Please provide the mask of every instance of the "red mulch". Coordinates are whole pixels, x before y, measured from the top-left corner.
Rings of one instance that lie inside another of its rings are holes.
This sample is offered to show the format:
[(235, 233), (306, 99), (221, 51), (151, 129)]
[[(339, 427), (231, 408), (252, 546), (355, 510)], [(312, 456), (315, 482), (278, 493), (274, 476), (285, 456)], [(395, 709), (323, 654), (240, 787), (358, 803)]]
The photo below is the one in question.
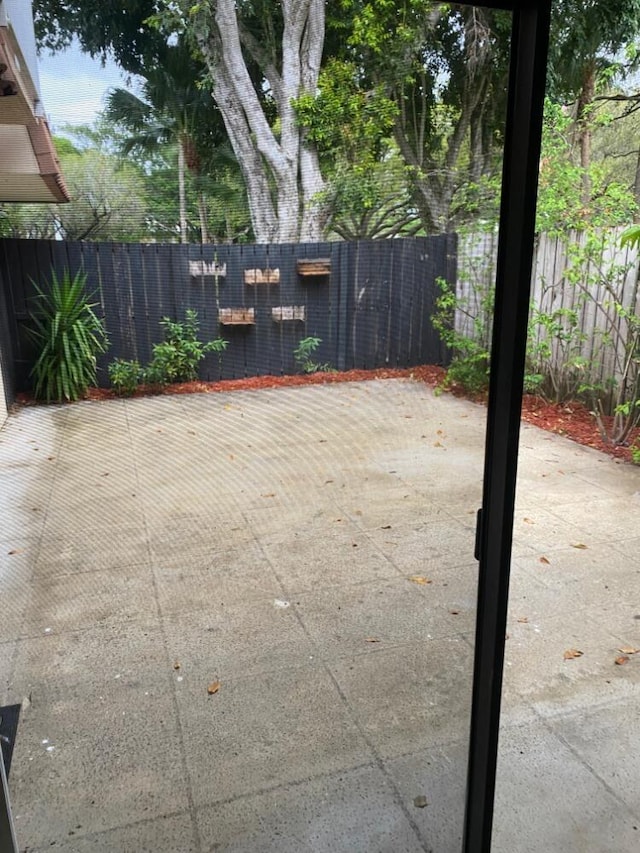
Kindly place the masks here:
[[(212, 393), (240, 390), (248, 390), (393, 378), (411, 378), (424, 382), (431, 387), (442, 384), (446, 373), (442, 367), (425, 365), (406, 369), (392, 368), (381, 368), (370, 370), (352, 370), (336, 373), (318, 373), (306, 375), (280, 376), (263, 376), (213, 382), (196, 381), (159, 387), (139, 387), (132, 396), (139, 397), (154, 394), (166, 395), (171, 394)], [(603, 441), (594, 417), (586, 407), (579, 403), (562, 404), (550, 403), (537, 396), (524, 395), (522, 411), (522, 419), (543, 429), (558, 434), (627, 462), (631, 462), (630, 447), (613, 446)], [(86, 395), (89, 400), (116, 399), (117, 395), (110, 389), (91, 388)], [(28, 395), (20, 394), (17, 401), (24, 406), (34, 403)], [(640, 427), (630, 435), (629, 445), (640, 441)], [(461, 396), (457, 390), (453, 388), (453, 392)]]

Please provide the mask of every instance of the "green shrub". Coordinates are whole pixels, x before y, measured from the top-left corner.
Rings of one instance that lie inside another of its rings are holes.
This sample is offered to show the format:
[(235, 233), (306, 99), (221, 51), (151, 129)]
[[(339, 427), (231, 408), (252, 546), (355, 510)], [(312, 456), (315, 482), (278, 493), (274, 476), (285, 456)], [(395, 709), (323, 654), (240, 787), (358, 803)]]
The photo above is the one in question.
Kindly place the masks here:
[[(445, 279), (437, 279), (440, 294), (436, 300), (436, 309), (432, 318), (432, 324), (443, 342), (452, 352), (451, 362), (447, 369), (444, 387), (456, 384), (466, 392), (474, 396), (485, 393), (489, 386), (491, 320), (493, 304), (493, 289), (478, 291), (478, 305), (476, 313), (471, 312), (467, 301), (456, 296), (455, 285), (450, 285)], [(469, 317), (473, 331), (473, 336), (466, 335), (456, 330), (455, 325), (456, 310)]]
[(38, 348), (38, 358), (31, 372), (34, 383), (34, 394), (36, 398), (48, 401), (76, 400), (85, 394), (88, 387), (96, 384), (96, 356), (106, 351), (108, 344), (107, 335), (103, 323), (92, 310), (96, 303), (88, 303), (85, 288), (87, 275), (79, 271), (72, 277), (66, 268), (60, 278), (52, 269), (50, 289), (44, 291), (34, 282), (37, 292), (34, 298), (38, 304), (37, 310), (30, 316), (35, 326), (28, 332)]
[(143, 381), (149, 384), (165, 384), (191, 381), (197, 379), (199, 365), (208, 352), (223, 353), (229, 342), (220, 338), (204, 343), (198, 339), (199, 323), (196, 310), (187, 309), (184, 322), (176, 322), (167, 317), (162, 318), (160, 324), (164, 331), (164, 341), (153, 346), (153, 358), (142, 374)]
[(108, 372), (111, 385), (117, 394), (121, 396), (130, 396), (135, 391), (141, 380), (142, 376), (142, 368), (137, 360), (129, 361), (122, 359), (116, 359), (108, 365)]
[(332, 373), (337, 371), (328, 363), (320, 363), (316, 361), (312, 357), (322, 342), (321, 338), (310, 336), (299, 341), (293, 352), (295, 361), (299, 368), (305, 373), (310, 374), (318, 372)]

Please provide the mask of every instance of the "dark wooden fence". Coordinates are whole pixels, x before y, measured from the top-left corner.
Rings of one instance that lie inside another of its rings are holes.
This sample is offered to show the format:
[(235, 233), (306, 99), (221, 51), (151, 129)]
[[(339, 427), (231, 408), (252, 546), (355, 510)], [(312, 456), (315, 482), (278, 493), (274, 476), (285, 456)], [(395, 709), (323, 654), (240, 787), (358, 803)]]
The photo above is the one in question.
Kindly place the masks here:
[(310, 335), (322, 339), (314, 358), (340, 369), (443, 363), (447, 354), (430, 322), (439, 276), (456, 281), (456, 235), (443, 236), (353, 243), (270, 245), (209, 245), (81, 243), (20, 240), (0, 240), (0, 274), (8, 315), (1, 329), (12, 366), (13, 388), (26, 391), (35, 353), (25, 331), (33, 305), (34, 281), (44, 288), (53, 268), (58, 272), (84, 270), (107, 327), (111, 347), (99, 363), (101, 384), (108, 385), (106, 365), (116, 357), (149, 362), (154, 343), (162, 340), (160, 318), (182, 319), (187, 308), (197, 310), (202, 340), (223, 336), (230, 342), (221, 359), (210, 353), (202, 365), (201, 378), (206, 380), (298, 372), (292, 352), (300, 340)]

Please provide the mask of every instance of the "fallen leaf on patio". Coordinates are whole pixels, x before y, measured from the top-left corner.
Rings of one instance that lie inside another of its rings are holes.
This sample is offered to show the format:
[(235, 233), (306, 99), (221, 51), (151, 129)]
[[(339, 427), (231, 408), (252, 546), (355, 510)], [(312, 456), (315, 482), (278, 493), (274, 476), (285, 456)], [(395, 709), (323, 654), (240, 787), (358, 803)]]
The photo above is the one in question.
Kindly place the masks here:
[(623, 665), (629, 662), (630, 658), (628, 656), (624, 655), (615, 659), (615, 664), (618, 665)]
[(368, 643), (379, 643), (380, 641), (378, 638), (374, 637), (366, 637), (364, 641)]
[(528, 617), (524, 616), (517, 619), (517, 622), (520, 623), (528, 623), (529, 621)]
[(588, 549), (586, 545), (582, 543), (571, 543), (571, 547), (575, 548), (576, 549), (583, 550)]
[(386, 530), (391, 529), (392, 526), (390, 525), (382, 525), (380, 529)]
[(440, 436), (444, 436), (444, 431), (440, 429), (438, 429), (436, 434)]
[(271, 492), (272, 493), (267, 493), (261, 494), (261, 497), (266, 498), (272, 498), (276, 496), (275, 493)]
[(539, 558), (539, 562), (543, 564), (548, 565), (550, 564), (550, 560), (547, 557), (543, 556)]
[(429, 579), (423, 576), (411, 576), (407, 579), (415, 584), (422, 585), (426, 585), (432, 583), (431, 579)]
[(330, 484), (334, 482), (334, 480), (330, 479), (326, 480), (325, 479), (325, 484)]
[(439, 441), (435, 441), (433, 445), (435, 447), (443, 447), (443, 446)]
[(179, 670), (181, 666), (179, 662), (177, 661), (175, 661), (173, 665), (173, 669), (175, 670)]
[(459, 615), (460, 611), (458, 610), (453, 610), (453, 609), (448, 612), (452, 615)]
[(105, 473), (101, 474), (102, 477), (106, 477), (110, 476), (110, 472), (103, 472)]
[(414, 802), (414, 806), (417, 808), (425, 808), (428, 804), (427, 798), (423, 795), (415, 797)]
[(351, 544), (353, 548), (357, 548), (358, 547), (358, 543), (352, 542)]
[(630, 655), (635, 654), (640, 652), (640, 649), (634, 647), (628, 646), (618, 647), (618, 651), (625, 655)]
[(583, 655), (583, 652), (580, 650), (571, 648), (565, 651), (563, 656), (565, 660), (569, 660), (577, 658)]
[(531, 525), (535, 523), (531, 518), (525, 517), (524, 519), (523, 517), (523, 522)]
[(221, 685), (221, 681), (213, 681), (207, 688), (207, 694), (212, 695), (217, 694), (220, 689)]
[(8, 552), (8, 555), (18, 555), (22, 553), (23, 553), (23, 549), (13, 549)]
[(48, 462), (49, 461), (51, 461), (55, 460), (56, 457), (54, 456), (51, 456), (47, 457)]

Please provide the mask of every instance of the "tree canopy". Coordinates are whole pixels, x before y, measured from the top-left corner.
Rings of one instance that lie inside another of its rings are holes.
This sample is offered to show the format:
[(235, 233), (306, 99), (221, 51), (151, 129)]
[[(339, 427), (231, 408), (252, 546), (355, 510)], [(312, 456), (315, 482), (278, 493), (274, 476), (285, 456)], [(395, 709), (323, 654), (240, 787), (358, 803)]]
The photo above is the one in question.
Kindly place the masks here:
[[(491, 220), (497, 210), (509, 55), (510, 15), (502, 11), (422, 0), (247, 0), (241, 4), (228, 0), (34, 0), (36, 30), (41, 48), (59, 50), (77, 36), (82, 49), (98, 57), (111, 56), (126, 71), (146, 80), (138, 104), (120, 94), (120, 126), (129, 130), (129, 147), (171, 126), (174, 148), (189, 165), (187, 183), (221, 203), (216, 206), (228, 223), (231, 200), (249, 208), (252, 237), (261, 242), (316, 240), (330, 232), (346, 237), (444, 231)], [(613, 221), (631, 214), (621, 170), (600, 164), (610, 124), (595, 119), (600, 98), (620, 95), (619, 86), (635, 67), (640, 26), (640, 0), (558, 0), (554, 5), (549, 71), (548, 137), (555, 140), (543, 164), (541, 194), (549, 181), (565, 189), (557, 193), (558, 208), (570, 207), (574, 224), (598, 211), (598, 216)], [(628, 163), (635, 157), (636, 196), (640, 196), (640, 142), (629, 132)], [(206, 212), (200, 208), (200, 233), (207, 240)], [(577, 180), (580, 198), (571, 196)], [(550, 196), (548, 221), (554, 220)]]

